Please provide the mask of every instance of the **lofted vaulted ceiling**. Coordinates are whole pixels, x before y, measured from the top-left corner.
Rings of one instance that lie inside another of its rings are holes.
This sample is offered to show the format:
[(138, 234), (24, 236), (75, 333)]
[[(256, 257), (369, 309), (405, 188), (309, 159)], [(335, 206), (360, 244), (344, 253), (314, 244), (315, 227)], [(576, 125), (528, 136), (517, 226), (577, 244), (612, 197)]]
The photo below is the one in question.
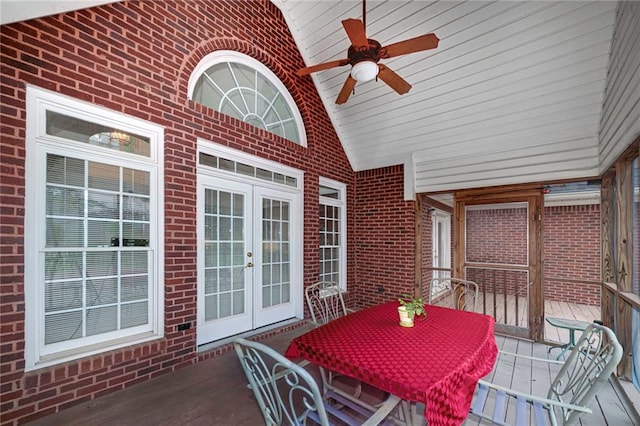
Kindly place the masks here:
[[(302, 78), (312, 78), (353, 167), (357, 171), (404, 163), (410, 192), (433, 192), (494, 185), (593, 177), (601, 173), (598, 150), (600, 123), (617, 5), (617, 1), (460, 1), (418, 1), (367, 0), (366, 35), (385, 45), (432, 32), (441, 39), (436, 49), (380, 61), (414, 86), (406, 95), (399, 95), (381, 81), (372, 81), (358, 85), (346, 104), (336, 105), (335, 100), (350, 70), (350, 66), (322, 71)], [(307, 65), (345, 58), (350, 43), (341, 24), (342, 19), (362, 18), (362, 2), (358, 0), (271, 0), (282, 12)], [(111, 2), (115, 0), (88, 0), (80, 1), (34, 0), (27, 9), (21, 0), (0, 0), (3, 23)]]
[[(443, 191), (492, 185), (591, 177), (599, 174), (598, 137), (617, 2), (611, 1), (379, 1), (367, 0), (366, 34), (384, 45), (433, 32), (441, 39), (436, 49), (381, 61), (414, 86), (407, 94), (400, 96), (380, 80), (359, 84), (345, 105), (336, 105), (335, 100), (350, 70), (350, 65), (311, 74), (316, 86), (354, 169), (358, 171), (405, 163), (417, 192)], [(293, 0), (271, 0), (282, 11), (307, 65), (345, 58), (350, 43), (341, 24), (345, 18), (362, 18), (362, 2), (351, 0), (321, 1)]]

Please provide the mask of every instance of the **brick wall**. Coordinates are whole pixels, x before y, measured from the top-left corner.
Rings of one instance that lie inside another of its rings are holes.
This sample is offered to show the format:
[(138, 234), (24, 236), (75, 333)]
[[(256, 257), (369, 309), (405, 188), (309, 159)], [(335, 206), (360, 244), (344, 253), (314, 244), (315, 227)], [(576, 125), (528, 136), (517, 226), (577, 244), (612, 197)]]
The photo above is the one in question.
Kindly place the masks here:
[[(545, 299), (585, 304), (600, 305), (600, 288), (597, 284), (600, 280), (600, 205), (579, 205), (577, 206), (545, 207), (544, 232), (544, 253)], [(577, 280), (586, 282), (570, 282), (563, 279)]]
[(527, 265), (527, 210), (522, 208), (506, 208), (504, 209), (495, 209), (467, 210), (466, 215), (466, 228), (467, 261), (472, 262), (479, 262)]
[[(195, 351), (195, 328), (178, 332), (175, 325), (196, 320), (196, 246), (195, 189), (196, 141), (198, 137), (304, 170), (304, 284), (316, 281), (319, 270), (318, 243), (318, 179), (320, 175), (348, 184), (348, 282), (352, 304), (360, 286), (369, 304), (376, 303), (375, 286), (382, 283), (394, 297), (402, 280), (413, 281), (413, 242), (412, 206), (402, 200), (402, 170), (397, 168), (358, 175), (357, 184), (374, 196), (356, 199), (356, 179), (310, 77), (298, 78), (294, 72), (304, 64), (279, 10), (267, 0), (245, 2), (125, 1), (1, 27), (2, 87), (0, 167), (0, 253), (2, 257), (0, 292), (1, 338), (0, 381), (2, 424), (24, 422), (168, 372), (221, 352), (226, 348), (199, 355)], [(24, 372), (24, 234), (25, 84), (31, 84), (165, 126), (165, 272), (164, 281), (165, 339), (142, 344), (27, 373)], [(307, 129), (308, 147), (298, 145), (187, 100), (187, 82), (191, 71), (203, 56), (218, 49), (230, 49), (246, 53), (268, 66), (283, 82), (298, 105)], [(359, 229), (370, 242), (357, 246), (356, 214), (365, 222)], [(355, 254), (367, 256), (362, 268), (355, 268)], [(377, 225), (381, 220), (388, 221), (380, 230)]]
[(390, 167), (357, 173), (356, 184), (356, 230), (357, 236), (355, 254), (357, 260), (356, 265), (357, 299), (364, 306), (369, 306), (398, 298), (403, 293), (412, 293), (415, 274), (415, 248), (414, 205), (413, 201), (405, 201), (403, 195), (403, 166)]
[[(467, 258), (469, 262), (494, 263), (516, 265), (527, 265), (528, 261), (527, 250), (527, 210), (523, 208), (482, 209), (469, 209), (466, 213), (466, 230)], [(468, 268), (466, 272), (466, 278), (478, 283), (480, 292), (513, 295), (526, 295), (527, 278), (521, 273), (504, 270)]]

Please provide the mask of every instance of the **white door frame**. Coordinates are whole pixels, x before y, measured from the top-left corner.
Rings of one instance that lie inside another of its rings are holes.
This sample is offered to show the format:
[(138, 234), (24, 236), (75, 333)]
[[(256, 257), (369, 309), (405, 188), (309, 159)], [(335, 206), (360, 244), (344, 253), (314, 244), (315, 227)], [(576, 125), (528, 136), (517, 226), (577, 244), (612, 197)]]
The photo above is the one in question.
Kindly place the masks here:
[[(432, 213), (432, 266), (435, 268), (451, 268), (451, 214), (435, 209)], [(442, 278), (451, 276), (451, 274), (447, 272), (439, 270), (433, 270), (433, 278)], [(441, 247), (442, 241), (439, 240), (438, 235), (438, 228), (441, 226), (443, 230), (443, 235), (446, 239), (445, 243), (445, 247)]]
[[(198, 163), (197, 173), (198, 179), (198, 194), (200, 194), (201, 181), (205, 182), (210, 178), (214, 178), (231, 183), (236, 182), (261, 189), (256, 193), (272, 195), (291, 202), (290, 254), (291, 262), (290, 276), (291, 288), (291, 302), (289, 310), (295, 318), (302, 319), (304, 315), (303, 298), (303, 214), (304, 208), (303, 201), (304, 173), (300, 170), (293, 168), (204, 140), (198, 139), (198, 158), (202, 154), (226, 160), (225, 167), (214, 167)], [(198, 225), (198, 288), (200, 287), (202, 271), (204, 270), (203, 235)], [(253, 167), (261, 172), (259, 176), (247, 176), (246, 171), (247, 167), (243, 168), (242, 172), (236, 172), (228, 168), (230, 163), (244, 166)], [(252, 251), (253, 255), (258, 251), (260, 242), (259, 231), (260, 223), (254, 223), (253, 246)], [(247, 330), (253, 329), (266, 325), (263, 321), (256, 323), (255, 317), (251, 317), (251, 324)], [(197, 340), (198, 345), (214, 341), (206, 337), (198, 335)], [(261, 267), (254, 255), (253, 280), (261, 274), (255, 274), (255, 269)], [(254, 205), (253, 212), (254, 222), (260, 220), (261, 215), (255, 213), (260, 207)], [(264, 179), (265, 172), (274, 174), (273, 180)], [(200, 296), (198, 302), (198, 324), (202, 324), (200, 320)], [(230, 331), (225, 333), (221, 338), (237, 334)], [(198, 209), (198, 221), (202, 220)], [(288, 318), (282, 318), (273, 322), (281, 321)], [(205, 200), (197, 200), (198, 205)], [(255, 195), (251, 201), (259, 198)], [(255, 282), (253, 288), (259, 288)]]

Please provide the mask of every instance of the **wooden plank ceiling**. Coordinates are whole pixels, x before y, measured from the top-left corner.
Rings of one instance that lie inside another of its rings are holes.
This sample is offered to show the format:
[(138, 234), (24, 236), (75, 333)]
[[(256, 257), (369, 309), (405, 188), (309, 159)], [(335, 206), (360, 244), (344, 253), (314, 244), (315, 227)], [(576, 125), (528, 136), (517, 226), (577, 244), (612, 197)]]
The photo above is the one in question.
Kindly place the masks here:
[[(403, 163), (414, 170), (414, 189), (418, 192), (446, 191), (494, 185), (590, 177), (599, 175), (598, 136), (617, 2), (553, 1), (369, 1), (367, 5), (367, 35), (385, 45), (432, 32), (441, 39), (437, 49), (380, 61), (410, 82), (413, 89), (401, 97), (380, 80), (359, 84), (346, 104), (337, 106), (334, 102), (349, 72), (349, 66), (314, 73), (312, 77), (354, 169), (358, 171)], [(295, 0), (271, 0), (282, 11), (307, 65), (345, 58), (349, 43), (341, 23), (345, 18), (362, 18), (362, 2), (352, 0), (321, 1)]]

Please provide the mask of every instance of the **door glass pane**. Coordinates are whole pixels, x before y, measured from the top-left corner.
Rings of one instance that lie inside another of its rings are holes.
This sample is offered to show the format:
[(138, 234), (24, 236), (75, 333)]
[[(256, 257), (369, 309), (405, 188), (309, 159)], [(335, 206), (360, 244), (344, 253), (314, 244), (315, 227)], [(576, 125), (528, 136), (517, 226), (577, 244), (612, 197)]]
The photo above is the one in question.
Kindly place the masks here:
[(290, 269), (288, 240), (290, 224), (288, 211), (290, 207), (288, 201), (273, 200), (264, 198), (262, 202), (262, 248), (263, 270), (262, 279), (262, 307), (264, 308), (290, 302), (290, 285), (289, 281)]
[(245, 304), (244, 297), (244, 255), (245, 251), (244, 242), (244, 195), (210, 189), (205, 189), (205, 210), (204, 214), (205, 232), (205, 262), (204, 269), (205, 283), (204, 287), (205, 295), (205, 301), (204, 305), (206, 321), (223, 318), (243, 313)]

